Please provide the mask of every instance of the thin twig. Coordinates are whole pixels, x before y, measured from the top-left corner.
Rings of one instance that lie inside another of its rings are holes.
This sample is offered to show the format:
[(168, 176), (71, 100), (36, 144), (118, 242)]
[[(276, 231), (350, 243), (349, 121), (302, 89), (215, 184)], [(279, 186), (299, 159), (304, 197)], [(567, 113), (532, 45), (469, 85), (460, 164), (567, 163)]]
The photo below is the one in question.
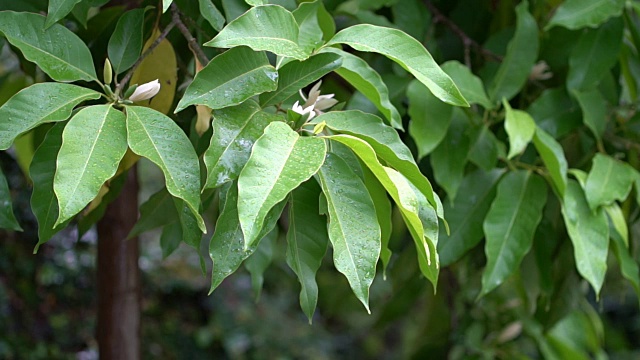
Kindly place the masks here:
[(485, 48), (471, 38), (456, 24), (439, 11), (430, 0), (423, 0), (424, 3), (433, 15), (433, 19), (435, 23), (441, 23), (450, 29), (462, 42), (465, 49), (465, 62), (470, 62), (469, 55), (469, 49), (472, 48), (484, 56), (500, 62), (503, 60), (503, 56), (497, 54)]
[(179, 30), (188, 42), (189, 47), (196, 56), (201, 64), (205, 65), (208, 64), (209, 60), (207, 56), (202, 49), (195, 38), (192, 35), (186, 26), (182, 21), (180, 15), (181, 15), (180, 11), (175, 3), (172, 3), (171, 7), (172, 13), (172, 17), (173, 21)]
[(176, 24), (174, 22), (170, 22), (165, 28), (160, 35), (149, 47), (138, 59), (131, 68), (126, 74), (124, 78), (118, 83), (115, 93), (118, 95), (122, 92), (124, 85), (128, 83), (132, 76), (134, 72), (140, 65), (145, 58), (155, 50), (155, 49), (167, 36), (171, 30)]

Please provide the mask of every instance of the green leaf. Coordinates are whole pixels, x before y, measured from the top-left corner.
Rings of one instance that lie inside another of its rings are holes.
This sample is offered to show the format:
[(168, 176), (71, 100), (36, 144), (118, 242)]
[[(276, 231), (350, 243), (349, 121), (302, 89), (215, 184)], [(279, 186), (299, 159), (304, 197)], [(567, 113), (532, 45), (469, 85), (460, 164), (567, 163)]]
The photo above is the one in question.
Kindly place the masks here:
[(103, 184), (115, 174), (119, 164), (127, 150), (125, 115), (111, 105), (95, 105), (84, 108), (71, 118), (64, 130), (63, 135), (62, 145), (58, 154), (56, 171), (53, 188), (59, 202), (59, 216), (54, 226), (59, 225), (79, 212), (97, 196)]
[(338, 44), (346, 44), (357, 50), (362, 51), (379, 53), (394, 61), (417, 78), (421, 82), (428, 87), (435, 96), (447, 103), (458, 106), (465, 106), (469, 105), (448, 75), (443, 72), (423, 45), (419, 42), (400, 30), (365, 24), (361, 24), (349, 27), (337, 33), (326, 46)]
[(251, 275), (251, 282), (253, 291), (255, 295), (256, 301), (258, 301), (260, 297), (264, 281), (264, 273), (273, 260), (273, 254), (278, 236), (278, 229), (276, 226), (272, 231), (267, 234), (261, 241), (255, 252), (246, 260), (245, 265), (246, 268)]
[(509, 100), (515, 96), (525, 84), (538, 56), (539, 41), (538, 38), (538, 28), (535, 18), (528, 12), (529, 3), (524, 1), (516, 7), (517, 24), (515, 33), (508, 46), (506, 54), (489, 88), (489, 96), (493, 102), (498, 102), (505, 98)]
[(639, 176), (637, 172), (628, 164), (621, 162), (601, 153), (597, 153), (593, 160), (593, 164), (586, 181), (585, 188), (586, 198), (591, 210), (595, 210), (598, 206), (612, 204), (615, 200), (622, 201), (626, 199), (630, 192), (634, 182)]
[(482, 106), (486, 109), (493, 109), (495, 106), (489, 99), (481, 79), (472, 73), (468, 67), (455, 60), (453, 61), (449, 61), (441, 65), (442, 70), (449, 75), (456, 85), (457, 85), (465, 99), (471, 104), (478, 104)]
[(318, 300), (318, 288), (315, 277), (328, 248), (327, 220), (319, 214), (319, 198), (321, 190), (317, 182), (311, 179), (291, 192), (289, 198), (289, 228), (287, 234), (287, 248), (286, 259), (287, 263), (297, 276), (301, 286), (300, 295), (300, 306), (311, 322)]
[[(214, 233), (210, 241), (209, 250), (210, 256), (213, 262), (212, 273), (212, 282), (210, 293), (227, 277), (238, 269), (241, 263), (253, 253), (259, 244), (258, 240), (245, 250), (245, 243), (238, 216), (238, 190), (235, 182), (230, 184), (225, 195), (221, 195), (221, 200), (224, 200), (221, 206), (222, 210), (214, 228)], [(259, 236), (260, 239), (265, 236), (274, 229), (286, 202), (284, 201), (273, 207), (265, 219), (265, 223)]]
[(392, 251), (389, 247), (389, 243), (392, 233), (392, 212), (391, 203), (389, 200), (386, 189), (377, 178), (373, 172), (367, 166), (361, 166), (364, 177), (363, 181), (370, 195), (375, 207), (378, 223), (381, 229), (381, 250), (380, 257), (383, 267), (383, 275), (386, 280), (386, 271), (392, 255)]
[(20, 49), (26, 59), (37, 64), (40, 68), (54, 80), (62, 82), (69, 82), (81, 80), (90, 81), (97, 81), (96, 75), (91, 54), (89, 50), (79, 37), (62, 25), (56, 24), (44, 31), (45, 17), (41, 15), (30, 13), (18, 13), (10, 11), (0, 11), (0, 31), (12, 45)]
[(188, 245), (195, 249), (195, 250), (199, 254), (201, 269), (204, 276), (206, 273), (206, 265), (200, 251), (200, 246), (203, 232), (199, 229), (198, 220), (190, 209), (188, 205), (184, 200), (173, 198), (175, 207), (178, 214), (179, 222), (181, 225), (181, 230), (182, 240)]
[(560, 4), (553, 16), (545, 28), (547, 30), (554, 26), (562, 26), (572, 30), (580, 29), (586, 27), (590, 27), (594, 28), (610, 18), (620, 16), (624, 7), (625, 0), (569, 0)]
[(301, 137), (287, 125), (281, 122), (273, 122), (266, 127), (263, 135), (255, 142), (248, 162), (241, 172), (238, 179), (238, 213), (243, 233), (245, 237), (245, 245), (247, 249), (257, 240), (268, 212), (277, 204), (284, 200), (288, 193), (315, 174), (322, 165), (327, 150), (325, 141), (317, 137)]
[(136, 9), (127, 12), (119, 18), (116, 27), (109, 40), (108, 47), (108, 55), (116, 74), (120, 74), (132, 67), (139, 57), (142, 51), (143, 41), (144, 9)]
[[(301, 3), (299, 7), (293, 11), (293, 15), (299, 27), (298, 44), (303, 51), (310, 53), (322, 46), (324, 37), (332, 37), (335, 31), (335, 25), (333, 22), (333, 18), (329, 15), (330, 22), (328, 21), (323, 22), (324, 30), (320, 22), (320, 16), (326, 16), (328, 14), (321, 1), (306, 2)], [(329, 33), (326, 36), (324, 29)], [(331, 24), (333, 24), (333, 31), (331, 29)]]
[(277, 86), (278, 74), (274, 67), (270, 65), (265, 52), (255, 52), (246, 47), (236, 47), (221, 54), (212, 59), (208, 65), (197, 74), (180, 101), (175, 112), (179, 112), (188, 106), (196, 104), (205, 105), (213, 109), (218, 109), (239, 104), (253, 96), (264, 92), (276, 90)]
[(625, 278), (630, 282), (634, 289), (637, 296), (640, 296), (640, 270), (636, 261), (631, 254), (629, 250), (618, 233), (611, 232), (612, 244), (612, 249), (617, 260), (620, 266), (620, 270), (624, 278)]
[(298, 90), (314, 82), (330, 72), (341, 66), (342, 58), (335, 54), (324, 53), (313, 56), (304, 61), (291, 61), (278, 70), (278, 85), (276, 90), (272, 92), (264, 93), (260, 95), (260, 102), (263, 107), (280, 103), (286, 100), (290, 97), (298, 92)]
[(600, 141), (606, 129), (607, 113), (608, 112), (606, 100), (598, 89), (596, 88), (586, 91), (573, 91), (574, 96), (580, 105), (582, 111), (584, 124), (591, 130), (598, 141)]
[(422, 202), (427, 200), (404, 176), (395, 170), (381, 164), (373, 147), (365, 141), (356, 137), (348, 135), (335, 135), (329, 137), (332, 141), (337, 141), (346, 145), (359, 157), (391, 196), (398, 207), (417, 248), (419, 262), (421, 270), (425, 276), (433, 283), (435, 288), (437, 282), (438, 262), (435, 250), (438, 229), (437, 222), (433, 225), (427, 224), (421, 213), (423, 208), (431, 206)]
[(490, 129), (488, 125), (484, 125), (473, 130), (470, 136), (472, 144), (468, 154), (468, 160), (484, 170), (489, 171), (496, 167), (496, 163), (500, 155), (505, 152), (501, 148), (503, 144), (499, 141)]
[[(624, 213), (620, 207), (616, 202), (611, 204), (604, 207), (604, 208), (608, 216), (610, 224), (610, 229), (613, 229), (619, 237), (623, 242), (626, 249), (629, 245), (629, 232)], [(614, 236), (613, 231), (610, 230), (612, 237)]]
[(11, 194), (8, 185), (7, 181), (1, 170), (0, 172), (0, 228), (12, 230), (17, 231), (21, 231), (23, 230), (20, 226), (14, 215), (13, 210), (11, 199)]
[(47, 16), (45, 23), (45, 29), (48, 28), (59, 20), (63, 18), (70, 13), (76, 4), (83, 0), (49, 0)]
[(300, 60), (306, 59), (310, 54), (298, 45), (299, 28), (293, 14), (284, 8), (276, 5), (266, 5), (252, 8), (248, 11), (231, 22), (215, 37), (203, 45), (212, 47), (229, 48), (240, 46), (247, 46), (256, 51), (266, 50), (281, 56), (294, 58)]
[(582, 115), (578, 106), (568, 95), (564, 86), (560, 88), (546, 90), (527, 108), (527, 112), (533, 117), (537, 125), (553, 137), (558, 138), (570, 132), (582, 124)]
[(60, 123), (52, 127), (47, 133), (43, 141), (38, 148), (35, 153), (29, 169), (29, 173), (33, 183), (33, 191), (31, 197), (31, 208), (38, 222), (38, 234), (39, 240), (33, 252), (36, 253), (40, 245), (45, 243), (56, 233), (66, 226), (66, 223), (59, 226), (53, 227), (58, 217), (58, 202), (53, 190), (54, 178), (56, 170), (56, 161), (59, 150), (62, 143), (62, 133), (66, 124)]
[(91, 99), (98, 99), (100, 94), (92, 90), (69, 84), (55, 83), (37, 83), (22, 90), (9, 99), (0, 109), (0, 119), (4, 119), (0, 123), (0, 150), (5, 150), (9, 148), (16, 137), (27, 132), (44, 123), (62, 121), (68, 119), (71, 115), (73, 108), (82, 102)]
[(440, 101), (420, 82), (414, 80), (409, 83), (407, 90), (407, 95), (409, 102), (408, 112), (411, 119), (409, 126), (409, 133), (418, 148), (418, 159), (422, 158), (431, 153), (440, 143), (446, 135), (453, 116), (453, 107)]
[(468, 251), (477, 245), (484, 236), (482, 227), (486, 215), (496, 195), (496, 185), (503, 174), (505, 170), (495, 169), (489, 172), (477, 170), (466, 176), (461, 183), (460, 190), (454, 202), (445, 202), (444, 211), (447, 215), (447, 220), (452, 231), (448, 236), (442, 228), (439, 235), (441, 239), (438, 243), (438, 252), (442, 266), (447, 266), (457, 261)]
[(322, 49), (323, 53), (328, 52), (340, 55), (343, 59), (341, 67), (335, 71), (338, 75), (344, 79), (373, 103), (394, 128), (402, 129), (402, 119), (396, 107), (391, 103), (387, 86), (378, 73), (361, 58), (340, 49), (327, 47)]
[(172, 197), (169, 193), (166, 188), (163, 188), (151, 196), (146, 202), (140, 206), (140, 217), (130, 232), (127, 237), (129, 239), (149, 230), (177, 222), (178, 218), (178, 214)]
[(160, 238), (160, 244), (162, 252), (162, 256), (164, 260), (173, 253), (179, 246), (181, 242), (182, 238), (182, 225), (178, 222), (174, 222), (168, 224), (163, 227), (162, 232)]
[(533, 140), (535, 146), (550, 174), (553, 185), (556, 190), (561, 197), (564, 196), (564, 192), (567, 184), (567, 162), (561, 145), (556, 140), (543, 130), (541, 128), (537, 128)]
[(104, 5), (110, 1), (108, 0), (80, 0), (80, 2), (77, 2), (71, 12), (81, 25), (86, 29), (87, 27), (87, 23), (89, 15), (89, 11), (94, 7), (100, 7)]
[(485, 295), (500, 285), (515, 271), (519, 268), (520, 263), (531, 247), (536, 229), (542, 218), (542, 211), (547, 199), (547, 186), (542, 178), (528, 171), (521, 170), (508, 173), (499, 183), (497, 187), (497, 194), (485, 219), (483, 225), (486, 241), (485, 250), (487, 262), (482, 278), (482, 288), (480, 296)]
[(341, 158), (329, 152), (325, 161), (318, 174), (323, 192), (326, 197), (329, 215), (329, 238), (333, 246), (334, 264), (337, 270), (344, 274), (357, 298), (361, 301), (369, 313), (369, 288), (376, 274), (376, 265), (380, 254), (381, 240), (381, 231), (378, 224), (374, 205), (363, 182), (348, 166)]
[(504, 126), (509, 138), (510, 146), (508, 157), (510, 159), (524, 151), (536, 132), (536, 125), (532, 117), (524, 111), (518, 110), (513, 110), (507, 101), (503, 99), (503, 104), (506, 110)]
[(213, 0), (199, 0), (199, 8), (200, 12), (207, 22), (211, 25), (213, 29), (219, 32), (224, 26), (225, 22), (225, 18), (212, 1)]
[(564, 196), (562, 211), (565, 224), (574, 249), (575, 260), (578, 271), (593, 287), (598, 297), (603, 283), (607, 267), (606, 261), (608, 252), (609, 234), (609, 229), (606, 216), (602, 208), (592, 212), (588, 205), (582, 188), (574, 181), (569, 181)]
[(615, 18), (596, 29), (590, 29), (582, 34), (572, 51), (569, 58), (569, 71), (567, 75), (567, 85), (568, 89), (587, 90), (593, 89), (617, 62), (621, 46), (623, 34), (624, 24), (621, 19)]
[(173, 0), (162, 0), (162, 5), (163, 13), (167, 11), (171, 4), (172, 4)]
[(215, 188), (228, 181), (236, 179), (249, 158), (254, 143), (264, 133), (264, 129), (272, 122), (282, 119), (275, 115), (263, 112), (256, 102), (251, 99), (237, 106), (214, 111), (213, 132), (216, 136), (212, 136), (209, 148), (204, 152), (204, 162), (207, 168), (207, 181), (204, 188)]
[(351, 110), (347, 111), (333, 112), (325, 113), (313, 119), (318, 123), (324, 121), (327, 127), (336, 132), (351, 135), (361, 139), (369, 143), (379, 157), (385, 161), (388, 165), (401, 173), (422, 192), (429, 202), (434, 208), (439, 209), (431, 185), (418, 168), (411, 152), (401, 140), (396, 130), (389, 126), (385, 125), (379, 117), (356, 110)]
[(430, 157), (430, 161), (434, 172), (435, 179), (445, 190), (451, 202), (456, 198), (457, 192), (464, 175), (464, 170), (468, 159), (468, 155), (470, 147), (470, 141), (468, 137), (465, 133), (469, 123), (465, 115), (457, 110), (454, 114), (453, 119), (444, 139), (432, 153)]
[(200, 179), (198, 158), (187, 136), (173, 120), (164, 115), (150, 108), (129, 105), (126, 109), (127, 117), (127, 139), (130, 149), (135, 153), (150, 160), (160, 168), (165, 176), (167, 190), (174, 196), (183, 199), (187, 204), (197, 220), (198, 226), (202, 232), (206, 234), (206, 227), (199, 212), (200, 202)]

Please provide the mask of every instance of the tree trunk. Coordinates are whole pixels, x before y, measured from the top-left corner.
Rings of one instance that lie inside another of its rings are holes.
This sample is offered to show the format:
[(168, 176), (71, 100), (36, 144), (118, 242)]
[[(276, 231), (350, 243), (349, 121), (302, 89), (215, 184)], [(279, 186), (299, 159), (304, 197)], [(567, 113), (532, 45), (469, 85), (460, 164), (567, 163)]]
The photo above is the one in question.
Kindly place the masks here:
[(108, 205), (104, 216), (97, 224), (98, 239), (97, 275), (98, 281), (98, 312), (97, 335), (101, 360), (134, 360), (141, 358), (140, 341), (140, 321), (141, 303), (140, 278), (138, 265), (139, 245), (137, 238), (126, 239), (129, 232), (137, 220), (138, 202), (138, 186), (135, 167), (128, 171), (127, 180), (121, 193), (115, 201)]

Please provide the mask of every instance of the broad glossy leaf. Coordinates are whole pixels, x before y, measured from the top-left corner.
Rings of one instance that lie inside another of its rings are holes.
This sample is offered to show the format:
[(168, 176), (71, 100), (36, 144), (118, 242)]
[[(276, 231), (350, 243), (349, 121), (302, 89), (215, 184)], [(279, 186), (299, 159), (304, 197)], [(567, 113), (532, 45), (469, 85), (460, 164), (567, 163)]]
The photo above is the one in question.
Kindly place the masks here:
[(402, 119), (396, 107), (391, 103), (387, 86), (378, 73), (364, 60), (359, 57), (339, 49), (326, 47), (322, 49), (322, 52), (328, 52), (340, 55), (343, 59), (341, 67), (334, 71), (344, 79), (373, 103), (380, 112), (394, 128), (402, 129)]
[(162, 256), (164, 260), (173, 253), (179, 246), (182, 240), (182, 225), (178, 222), (174, 222), (164, 226), (160, 238), (160, 245), (162, 252)]
[(213, 132), (209, 148), (205, 151), (204, 162), (207, 168), (207, 180), (204, 188), (215, 188), (228, 181), (236, 179), (249, 158), (253, 145), (258, 138), (263, 135), (265, 129), (270, 122), (281, 120), (278, 116), (264, 112), (254, 100), (249, 100), (237, 106), (214, 111)]
[(56, 24), (44, 31), (45, 17), (37, 14), (24, 12), (0, 11), (0, 31), (12, 45), (20, 49), (26, 59), (37, 64), (40, 68), (54, 80), (62, 82), (68, 82), (80, 80), (90, 81), (97, 80), (92, 57), (89, 50), (79, 37), (62, 25)]
[(605, 210), (609, 219), (610, 227), (613, 231), (609, 230), (613, 237), (613, 232), (614, 230), (620, 238), (627, 249), (629, 245), (629, 232), (627, 224), (624, 213), (620, 207), (617, 203), (613, 203), (604, 207)]
[(601, 153), (597, 153), (593, 160), (593, 164), (586, 181), (585, 187), (586, 199), (591, 209), (593, 210), (602, 205), (608, 205), (612, 203), (616, 200), (620, 201), (624, 201), (629, 194), (634, 182), (640, 175), (628, 164), (621, 162)]
[(76, 4), (83, 0), (49, 0), (48, 6), (47, 17), (45, 23), (45, 29), (48, 28), (59, 20), (63, 18), (70, 13)]
[(58, 83), (39, 83), (30, 86), (20, 91), (7, 101), (0, 109), (0, 119), (4, 119), (0, 123), (0, 150), (7, 150), (11, 145), (15, 138), (44, 123), (51, 122), (63, 121), (69, 118), (74, 107), (84, 101), (99, 98), (100, 94), (92, 90), (74, 85)]
[(487, 294), (501, 284), (515, 271), (519, 268), (520, 263), (531, 247), (536, 229), (542, 217), (542, 211), (547, 199), (547, 189), (546, 184), (542, 178), (528, 171), (518, 170), (507, 174), (499, 183), (497, 187), (497, 194), (485, 219), (483, 225), (486, 241), (485, 250), (487, 262), (482, 278), (482, 288), (480, 296)]
[(38, 148), (35, 153), (29, 169), (29, 173), (33, 183), (33, 190), (30, 203), (33, 212), (38, 222), (38, 236), (39, 240), (33, 252), (36, 253), (40, 245), (48, 241), (53, 235), (66, 226), (66, 224), (56, 227), (54, 225), (58, 217), (59, 209), (57, 199), (53, 190), (53, 186), (56, 169), (56, 161), (59, 150), (62, 143), (62, 133), (66, 124), (60, 123), (53, 126), (47, 133), (43, 141)]
[(607, 259), (609, 239), (609, 229), (606, 216), (602, 208), (592, 212), (588, 205), (583, 191), (579, 184), (572, 180), (568, 182), (563, 202), (562, 212), (566, 228), (573, 245), (575, 261), (578, 271), (593, 287), (598, 297), (603, 283), (607, 267)]
[[(221, 212), (216, 224), (209, 246), (209, 250), (210, 256), (213, 262), (212, 273), (212, 282), (210, 293), (227, 277), (238, 269), (242, 262), (250, 256), (255, 250), (260, 242), (255, 242), (247, 249), (245, 249), (245, 243), (238, 216), (238, 192), (236, 183), (232, 183), (224, 195), (221, 195), (221, 200), (224, 200)], [(259, 236), (261, 238), (265, 236), (274, 229), (286, 203), (284, 201), (272, 208), (265, 220), (265, 223)]]
[(625, 278), (630, 282), (634, 289), (637, 296), (640, 296), (640, 270), (636, 261), (623, 241), (621, 237), (614, 233), (611, 233), (612, 247), (613, 252), (620, 266), (620, 270), (624, 278)]
[(550, 174), (554, 187), (560, 196), (564, 196), (564, 192), (567, 184), (567, 162), (561, 145), (556, 140), (543, 130), (538, 127), (533, 139), (533, 142), (544, 163)]
[(341, 66), (342, 58), (336, 54), (324, 53), (313, 56), (304, 61), (291, 61), (278, 70), (278, 85), (276, 91), (264, 93), (260, 95), (260, 102), (263, 107), (280, 103), (287, 99), (298, 92), (298, 90), (314, 82), (330, 72)]
[(337, 270), (345, 275), (354, 293), (369, 312), (369, 288), (376, 274), (376, 266), (380, 253), (380, 241), (381, 231), (378, 224), (374, 205), (364, 184), (340, 157), (328, 152), (325, 162), (318, 173), (323, 192), (326, 197), (329, 215), (329, 238), (333, 246), (334, 264)]
[(418, 147), (418, 159), (422, 158), (432, 152), (440, 143), (444, 138), (450, 125), (453, 114), (453, 106), (442, 102), (433, 95), (426, 86), (414, 79), (409, 85), (407, 89), (407, 95), (409, 102), (408, 112), (411, 119), (409, 126), (409, 133)]
[(442, 70), (447, 73), (458, 87), (461, 93), (470, 104), (478, 104), (482, 106), (486, 109), (491, 109), (495, 107), (489, 99), (481, 79), (472, 73), (470, 69), (466, 66), (457, 61), (453, 60), (454, 61), (449, 61), (441, 65)]
[(355, 110), (348, 111), (331, 112), (323, 114), (313, 120), (318, 123), (324, 121), (327, 127), (336, 132), (351, 135), (361, 139), (369, 143), (379, 157), (385, 161), (388, 165), (401, 173), (420, 190), (429, 201), (434, 208), (439, 209), (431, 185), (418, 168), (411, 152), (400, 139), (396, 130), (389, 126), (384, 124), (380, 118), (374, 115)]
[(489, 96), (494, 103), (500, 101), (504, 98), (509, 100), (516, 95), (525, 84), (532, 68), (538, 56), (538, 50), (539, 44), (537, 23), (535, 19), (528, 11), (529, 6), (528, 1), (524, 1), (516, 7), (517, 24), (515, 33), (508, 46), (506, 54), (489, 88)]
[(508, 102), (504, 99), (503, 104), (506, 110), (504, 126), (509, 138), (510, 146), (508, 155), (508, 159), (510, 159), (524, 151), (536, 132), (536, 125), (532, 117), (524, 111), (512, 109)]
[(592, 131), (596, 139), (600, 140), (606, 128), (607, 114), (608, 110), (606, 100), (597, 88), (586, 91), (573, 91), (574, 96), (580, 105), (582, 111), (584, 124)]
[(425, 39), (425, 35), (432, 22), (432, 18), (431, 14), (427, 8), (423, 6), (421, 1), (417, 0), (401, 0), (393, 2), (392, 10), (394, 26), (405, 32), (414, 38), (420, 40)]
[(198, 104), (207, 106), (213, 109), (218, 109), (239, 104), (251, 97), (258, 94), (276, 89), (278, 82), (278, 72), (270, 64), (264, 52), (255, 52), (248, 48), (241, 46), (229, 50), (217, 56), (197, 74), (177, 106), (176, 113), (191, 105)]
[(486, 215), (496, 195), (496, 185), (505, 171), (499, 169), (495, 169), (489, 172), (477, 170), (466, 176), (462, 181), (458, 195), (453, 203), (445, 202), (444, 209), (451, 231), (448, 236), (442, 228), (440, 232), (440, 240), (438, 244), (438, 251), (442, 266), (447, 266), (457, 261), (468, 251), (477, 245), (483, 239), (483, 223)]
[(490, 171), (497, 166), (496, 165), (499, 156), (504, 156), (505, 149), (502, 143), (497, 139), (495, 135), (490, 129), (488, 125), (482, 125), (481, 127), (473, 130), (469, 136), (472, 144), (469, 151), (468, 160), (482, 169), (486, 171)]
[(11, 200), (11, 194), (8, 185), (7, 181), (1, 170), (0, 172), (0, 228), (12, 230), (17, 231), (22, 231), (22, 229), (17, 221), (13, 212), (13, 206)]
[(325, 140), (317, 137), (301, 137), (287, 125), (282, 122), (272, 122), (266, 128), (263, 135), (255, 143), (247, 163), (240, 173), (238, 180), (238, 213), (247, 248), (257, 240), (268, 212), (285, 198), (291, 191), (315, 174), (322, 165), (327, 150)]
[(181, 230), (182, 239), (185, 243), (193, 248), (198, 253), (200, 261), (201, 269), (204, 276), (206, 273), (206, 265), (203, 257), (200, 251), (200, 247), (203, 231), (199, 229), (198, 220), (190, 209), (188, 205), (183, 199), (173, 198), (174, 204), (178, 214), (179, 222), (181, 226)]
[(221, 0), (221, 5), (222, 5), (227, 22), (228, 23), (232, 21), (237, 18), (250, 9), (250, 6), (245, 2), (241, 0)]
[(617, 62), (621, 47), (624, 25), (623, 20), (614, 18), (603, 25), (596, 29), (590, 29), (582, 34), (572, 51), (569, 58), (569, 71), (567, 77), (567, 89), (588, 90), (593, 89)]
[(56, 226), (71, 218), (79, 212), (92, 200), (97, 196), (103, 184), (115, 174), (119, 164), (127, 150), (125, 115), (110, 105), (94, 105), (83, 109), (73, 116), (64, 129), (62, 144), (57, 159), (57, 165), (53, 188), (59, 202), (59, 216), (56, 222)]
[[(299, 7), (293, 11), (293, 15), (299, 27), (298, 44), (303, 51), (310, 53), (321, 46), (325, 35), (319, 19), (320, 15), (319, 13), (323, 12), (325, 16), (328, 14), (321, 1), (314, 1), (301, 3)], [(334, 35), (331, 32), (331, 28), (327, 29), (329, 32), (329, 38)], [(335, 32), (335, 23), (333, 26), (333, 32)], [(333, 19), (329, 16), (332, 24)]]
[(456, 198), (457, 191), (464, 176), (464, 170), (468, 159), (468, 155), (470, 147), (470, 141), (465, 131), (469, 125), (466, 115), (459, 111), (455, 111), (452, 122), (444, 138), (431, 154), (430, 159), (436, 181), (444, 188), (448, 196), (450, 202)]
[(273, 256), (274, 250), (278, 236), (278, 229), (276, 226), (272, 231), (267, 234), (261, 241), (255, 252), (246, 260), (245, 267), (251, 275), (251, 282), (254, 295), (257, 301), (259, 300), (264, 282), (264, 273), (273, 260)]
[(605, 21), (612, 17), (617, 17), (621, 15), (625, 4), (625, 0), (567, 0), (558, 7), (545, 29), (548, 29), (554, 26), (562, 26), (574, 30), (586, 27), (596, 27)]
[(552, 89), (543, 91), (539, 98), (534, 101), (526, 110), (534, 119), (538, 126), (553, 137), (558, 138), (570, 132), (582, 124), (582, 117), (578, 104), (570, 98), (564, 86), (560, 88)]
[(224, 26), (226, 20), (222, 14), (211, 0), (199, 0), (199, 8), (200, 12), (207, 22), (211, 25), (213, 29), (219, 32)]
[(391, 204), (386, 189), (376, 177), (374, 173), (366, 166), (361, 166), (364, 176), (363, 180), (374, 204), (379, 225), (381, 229), (381, 250), (380, 257), (383, 268), (383, 275), (386, 280), (386, 271), (392, 255), (392, 251), (389, 247), (389, 242), (391, 238), (392, 230), (392, 211)]
[(435, 251), (433, 253), (430, 249), (435, 247), (437, 239), (437, 222), (434, 227), (429, 225), (425, 228), (426, 219), (421, 218), (421, 209), (431, 205), (421, 203), (421, 199), (426, 199), (404, 176), (395, 170), (382, 165), (378, 159), (373, 147), (365, 141), (356, 137), (348, 135), (335, 135), (328, 138), (347, 145), (362, 161), (391, 196), (399, 209), (416, 246), (421, 270), (425, 276), (435, 285), (437, 281), (437, 275), (438, 269)]
[(118, 22), (114, 31), (110, 38), (108, 45), (108, 55), (116, 74), (119, 74), (127, 70), (136, 62), (142, 51), (143, 37), (144, 9), (135, 9), (127, 12), (119, 18)]
[(281, 6), (272, 5), (254, 7), (228, 24), (218, 35), (203, 45), (212, 47), (229, 48), (240, 46), (247, 46), (256, 51), (268, 51), (281, 56), (294, 58), (300, 60), (306, 59), (310, 54), (298, 45), (299, 28), (293, 14)]
[(132, 238), (146, 231), (173, 223), (178, 221), (178, 214), (171, 195), (166, 188), (163, 188), (151, 196), (146, 202), (140, 206), (140, 217), (126, 238)]
[(316, 180), (310, 179), (291, 192), (289, 198), (289, 228), (287, 234), (287, 247), (286, 260), (288, 265), (296, 274), (301, 285), (300, 296), (300, 306), (311, 322), (318, 300), (318, 288), (315, 277), (328, 248), (327, 220), (319, 212), (319, 197), (321, 190)]
[(174, 196), (182, 199), (186, 202), (196, 218), (201, 231), (206, 233), (206, 228), (203, 219), (199, 213), (200, 201), (200, 179), (198, 158), (186, 135), (174, 121), (166, 116), (152, 109), (136, 106), (128, 106), (126, 110), (127, 116), (127, 139), (130, 149), (135, 153), (150, 160), (160, 168), (165, 176), (166, 186), (169, 192)]
[(350, 46), (356, 50), (379, 53), (394, 61), (408, 71), (431, 90), (434, 95), (443, 101), (456, 106), (468, 106), (467, 102), (449, 76), (443, 72), (421, 43), (400, 30), (365, 24), (361, 24), (349, 27), (337, 33), (326, 46), (329, 46), (342, 43)]

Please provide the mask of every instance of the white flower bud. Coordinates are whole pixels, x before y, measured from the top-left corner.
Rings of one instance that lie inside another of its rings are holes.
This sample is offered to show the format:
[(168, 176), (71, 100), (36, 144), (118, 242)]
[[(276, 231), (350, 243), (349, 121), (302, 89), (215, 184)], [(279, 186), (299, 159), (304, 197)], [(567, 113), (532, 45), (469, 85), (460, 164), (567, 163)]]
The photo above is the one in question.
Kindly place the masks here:
[(161, 86), (157, 78), (156, 80), (143, 84), (137, 87), (133, 94), (130, 96), (128, 100), (135, 102), (151, 99), (154, 96), (159, 92)]

